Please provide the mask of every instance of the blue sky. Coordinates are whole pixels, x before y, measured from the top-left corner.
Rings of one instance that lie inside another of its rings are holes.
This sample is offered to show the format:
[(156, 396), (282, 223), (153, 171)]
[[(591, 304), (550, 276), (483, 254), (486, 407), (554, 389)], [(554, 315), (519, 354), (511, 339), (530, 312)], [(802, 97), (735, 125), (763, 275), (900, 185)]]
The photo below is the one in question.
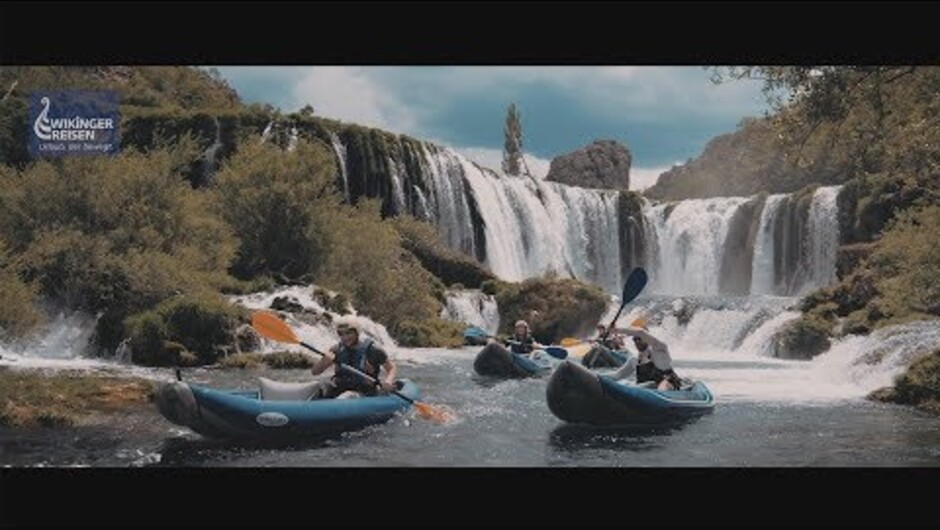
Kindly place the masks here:
[(309, 103), (319, 115), (379, 127), (452, 146), (483, 165), (498, 168), (503, 139), (503, 127), (507, 105), (514, 101), (522, 112), (523, 146), (534, 172), (544, 174), (552, 157), (572, 151), (596, 139), (615, 139), (626, 145), (634, 155), (633, 180), (642, 188), (669, 166), (699, 155), (709, 138), (735, 130), (742, 117), (762, 115), (767, 107), (757, 81), (739, 81), (716, 85), (710, 82), (703, 67), (647, 66), (632, 67), (456, 66), (359, 67), (329, 66), (276, 67), (225, 67), (217, 68), (246, 102), (266, 102), (291, 112)]

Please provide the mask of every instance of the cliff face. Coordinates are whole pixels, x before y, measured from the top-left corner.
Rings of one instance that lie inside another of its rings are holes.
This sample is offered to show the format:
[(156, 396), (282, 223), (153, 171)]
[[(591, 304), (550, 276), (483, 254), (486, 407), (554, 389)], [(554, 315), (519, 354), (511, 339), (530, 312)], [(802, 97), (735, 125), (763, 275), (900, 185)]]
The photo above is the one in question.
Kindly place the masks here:
[(629, 190), (629, 173), (632, 162), (632, 155), (626, 147), (614, 140), (598, 140), (580, 149), (553, 159), (546, 180), (587, 188), (616, 189)]
[(657, 200), (677, 200), (723, 196), (748, 196), (763, 192), (772, 193), (790, 193), (811, 184), (840, 184), (843, 179), (832, 171), (816, 168), (810, 171), (788, 163), (782, 147), (778, 144), (775, 129), (767, 120), (747, 119), (742, 122), (737, 131), (717, 137), (708, 142), (701, 155), (663, 173), (655, 184), (643, 192), (646, 197)]

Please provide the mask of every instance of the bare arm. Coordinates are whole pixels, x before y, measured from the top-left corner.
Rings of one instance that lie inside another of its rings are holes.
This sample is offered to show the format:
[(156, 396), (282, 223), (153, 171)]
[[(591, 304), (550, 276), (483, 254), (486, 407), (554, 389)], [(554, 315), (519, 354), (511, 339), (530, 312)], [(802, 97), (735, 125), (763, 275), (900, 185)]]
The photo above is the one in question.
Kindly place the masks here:
[(383, 389), (389, 391), (395, 388), (395, 383), (397, 376), (397, 365), (388, 357), (386, 361), (382, 366), (386, 371), (386, 376), (383, 382)]
[(645, 342), (653, 348), (666, 348), (667, 346), (647, 332), (639, 328), (624, 328), (616, 330), (629, 336), (640, 337)]
[(332, 348), (325, 353), (313, 366), (311, 370), (312, 374), (316, 376), (320, 374), (335, 362), (335, 353), (333, 352), (333, 348)]

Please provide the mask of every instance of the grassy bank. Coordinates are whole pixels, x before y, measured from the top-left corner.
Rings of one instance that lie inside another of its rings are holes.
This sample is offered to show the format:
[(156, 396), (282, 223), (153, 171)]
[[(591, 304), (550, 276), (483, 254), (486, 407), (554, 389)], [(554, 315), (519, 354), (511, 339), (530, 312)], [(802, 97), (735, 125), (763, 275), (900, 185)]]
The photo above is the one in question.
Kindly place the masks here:
[(104, 376), (67, 372), (51, 374), (38, 371), (24, 371), (0, 367), (0, 426), (17, 428), (36, 427), (72, 426), (95, 421), (129, 407), (146, 405), (156, 387), (154, 382), (139, 378)]

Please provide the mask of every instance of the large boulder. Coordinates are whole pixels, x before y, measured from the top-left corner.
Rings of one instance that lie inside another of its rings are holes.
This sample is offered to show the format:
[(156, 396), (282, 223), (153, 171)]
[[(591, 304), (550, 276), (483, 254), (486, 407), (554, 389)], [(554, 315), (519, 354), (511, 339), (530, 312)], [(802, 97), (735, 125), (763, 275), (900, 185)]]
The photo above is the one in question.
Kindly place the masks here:
[(618, 142), (611, 140), (596, 140), (590, 145), (570, 153), (556, 157), (551, 161), (550, 168), (546, 180), (587, 188), (621, 189), (625, 190), (629, 189), (629, 173), (632, 161), (632, 155), (626, 147)]

